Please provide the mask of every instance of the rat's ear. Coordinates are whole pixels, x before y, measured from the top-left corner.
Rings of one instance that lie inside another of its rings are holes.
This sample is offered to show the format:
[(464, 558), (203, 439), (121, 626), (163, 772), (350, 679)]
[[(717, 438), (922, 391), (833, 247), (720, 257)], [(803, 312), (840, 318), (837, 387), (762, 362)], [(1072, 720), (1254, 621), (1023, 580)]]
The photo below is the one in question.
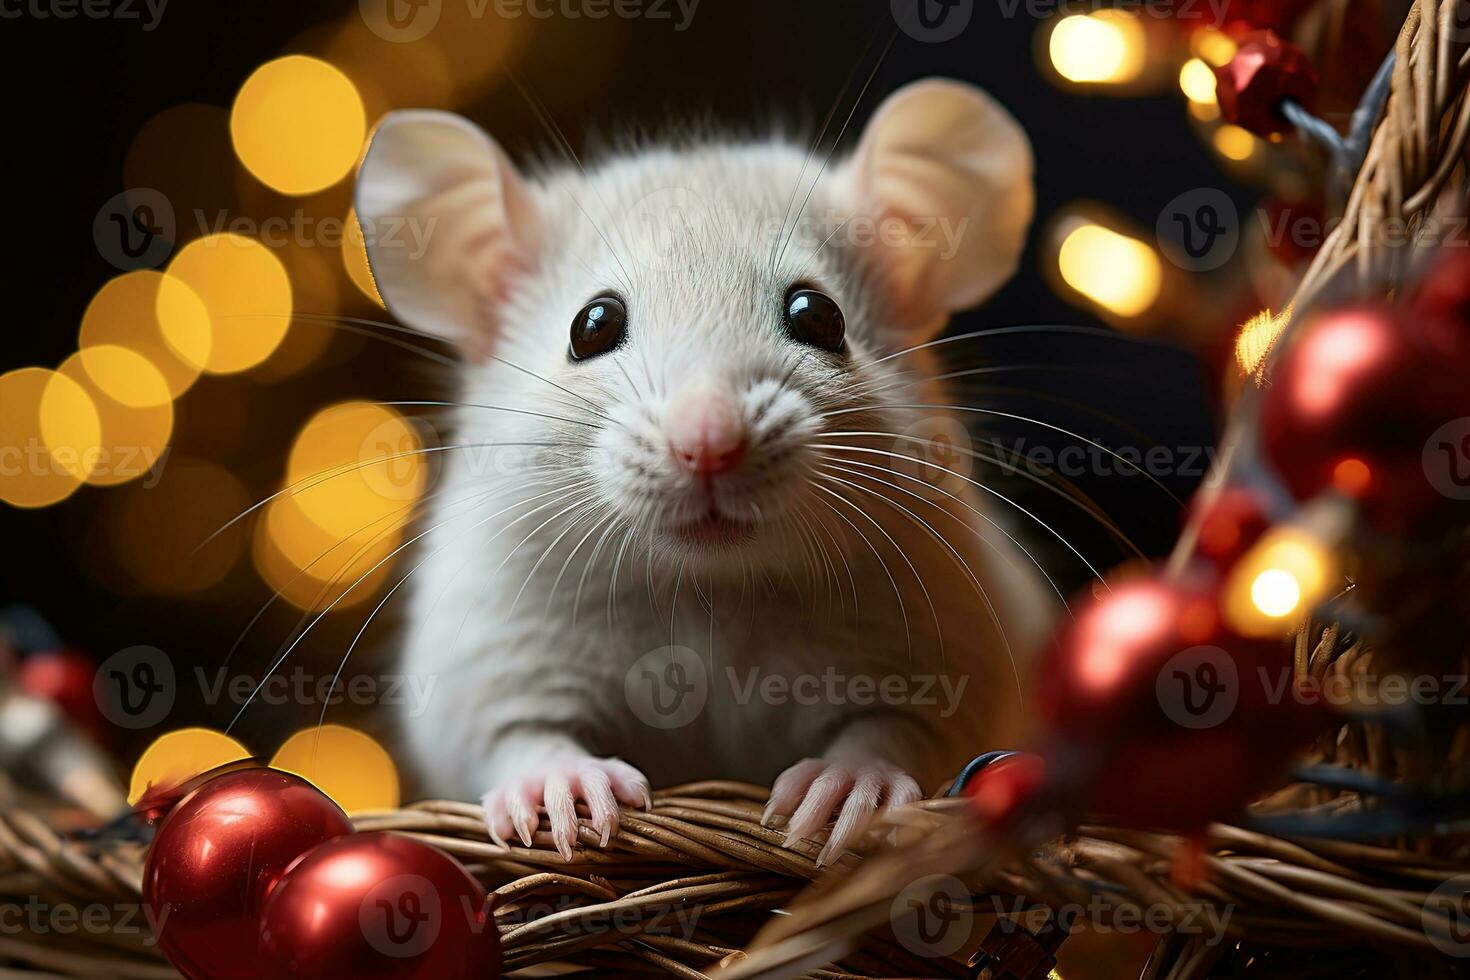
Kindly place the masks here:
[(1029, 141), (1017, 121), (987, 93), (965, 83), (935, 78), (909, 84), (886, 99), (867, 126), (856, 152), (838, 176), (857, 217), (874, 223), (875, 264), (888, 287), (894, 310), (904, 328), (938, 330), (950, 313), (979, 304), (1009, 278), (1019, 262), (1033, 210), (1032, 155)]
[(527, 187), (503, 151), (484, 132), (461, 117), (445, 112), (414, 110), (389, 113), (378, 126), (358, 173), (355, 208), (363, 229), (370, 263), (381, 297), (395, 316), (406, 325), (454, 341), (474, 357), (487, 353), (497, 333), (496, 307), (514, 270), (535, 263), (539, 222)]

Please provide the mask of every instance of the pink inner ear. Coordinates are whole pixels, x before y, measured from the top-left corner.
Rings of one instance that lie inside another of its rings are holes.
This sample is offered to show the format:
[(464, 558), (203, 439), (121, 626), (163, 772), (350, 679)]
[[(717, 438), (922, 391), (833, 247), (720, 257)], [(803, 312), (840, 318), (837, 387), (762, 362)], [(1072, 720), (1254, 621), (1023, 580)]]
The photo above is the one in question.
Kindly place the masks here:
[[(534, 266), (540, 242), (539, 216), (529, 189), (501, 149), (471, 123), (446, 113), (418, 110), (391, 114), (380, 126), (359, 171), (358, 204), (360, 214), (380, 227), (397, 229), (397, 234), (368, 247), (374, 276), (386, 304), (405, 324), (456, 342), (469, 358), (484, 359), (494, 346), (500, 326), (497, 313), (520, 278)], [(422, 250), (409, 248), (410, 234), (415, 245), (421, 240)]]

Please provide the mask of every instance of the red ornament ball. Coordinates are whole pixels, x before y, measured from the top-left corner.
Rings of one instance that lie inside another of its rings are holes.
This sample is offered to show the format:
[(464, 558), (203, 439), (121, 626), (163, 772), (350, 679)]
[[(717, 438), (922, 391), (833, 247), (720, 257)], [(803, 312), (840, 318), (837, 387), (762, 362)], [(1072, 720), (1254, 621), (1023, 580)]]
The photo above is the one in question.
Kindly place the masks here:
[(1280, 110), (1281, 101), (1290, 99), (1310, 109), (1315, 99), (1318, 76), (1301, 48), (1283, 40), (1270, 30), (1254, 31), (1244, 37), (1231, 61), (1215, 69), (1217, 99), (1224, 119), (1262, 137), (1273, 137), (1288, 131), (1292, 126)]
[(1229, 3), (1221, 5), (1218, 10), (1197, 8), (1191, 11), (1181, 10), (1178, 15), (1179, 23), (1188, 30), (1194, 30), (1202, 25), (1223, 28), (1236, 35), (1247, 33), (1254, 29), (1269, 28), (1285, 33), (1311, 5), (1310, 0), (1233, 0)]
[(1462, 323), (1470, 322), (1470, 253), (1462, 248), (1444, 248), (1442, 253), (1430, 268), (1418, 286), (1414, 299), (1414, 308), (1432, 317), (1451, 319)]
[(411, 980), (489, 980), (500, 975), (500, 943), (484, 888), (446, 853), (410, 838), (386, 833), (366, 833), (327, 842), (293, 863), (269, 898), (261, 925), (260, 955), (270, 975), (304, 980)]
[(1223, 624), (1217, 599), (1218, 575), (1198, 567), (1184, 580), (1174, 583), (1157, 576), (1124, 583), (1076, 617), (1041, 663), (1039, 707), (1048, 729), (1047, 770), (1058, 791), (1071, 796), (1078, 808), (1131, 825), (1189, 830), (1236, 813), (1275, 777), (1292, 747), (1320, 725), (1320, 704), (1295, 697), (1289, 652), (1282, 642), (1238, 637)]
[(1272, 524), (1260, 493), (1241, 487), (1227, 487), (1216, 493), (1201, 493), (1191, 507), (1191, 516), (1196, 526), (1196, 553), (1221, 569), (1228, 568), (1267, 531)]
[(973, 810), (986, 826), (1003, 827), (1020, 817), (1042, 789), (1046, 780), (1045, 762), (1038, 756), (1030, 753), (1012, 753), (992, 762), (976, 773), (964, 790), (964, 794), (970, 798)]
[(1464, 451), (1470, 432), (1470, 337), (1466, 325), (1420, 311), (1412, 313), (1387, 307), (1352, 307), (1333, 311), (1307, 324), (1274, 368), (1261, 408), (1261, 437), (1263, 452), (1294, 497), (1303, 502), (1331, 489), (1360, 501), (1366, 519), (1381, 530), (1400, 532), (1440, 505), (1470, 496), (1470, 456)]
[(103, 718), (93, 692), (93, 680), (97, 667), (90, 657), (72, 650), (60, 649), (33, 653), (22, 660), (17, 671), (17, 685), (26, 694), (55, 703), (67, 717), (97, 738), (104, 729)]
[(190, 980), (244, 980), (261, 976), (258, 960), (259, 919), (268, 894), (291, 862), (322, 842), (353, 833), (351, 823), (339, 807), (305, 780), (277, 770), (258, 768), (218, 776), (181, 800), (159, 827), (144, 867), (143, 890), (163, 953)]

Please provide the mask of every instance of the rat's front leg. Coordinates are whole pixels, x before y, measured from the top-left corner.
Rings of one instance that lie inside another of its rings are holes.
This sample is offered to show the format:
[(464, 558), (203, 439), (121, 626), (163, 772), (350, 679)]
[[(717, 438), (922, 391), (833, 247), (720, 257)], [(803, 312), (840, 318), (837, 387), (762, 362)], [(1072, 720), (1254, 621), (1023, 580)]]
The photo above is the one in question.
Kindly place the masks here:
[(572, 861), (578, 826), (577, 804), (584, 804), (604, 847), (619, 828), (619, 805), (648, 808), (652, 805), (649, 783), (639, 770), (617, 758), (596, 758), (571, 736), (561, 732), (528, 727), (502, 738), (486, 767), (489, 789), (481, 799), (490, 838), (505, 847), (513, 835), (529, 848), (539, 821), (538, 808), (546, 808), (555, 845), (564, 860)]
[(924, 726), (914, 718), (898, 713), (873, 713), (852, 720), (843, 727), (822, 756), (804, 759), (785, 770), (776, 780), (761, 823), (769, 827), (786, 817), (787, 848), (800, 840), (813, 838), (837, 815), (831, 831), (816, 861), (820, 865), (834, 861), (852, 841), (858, 838), (878, 813), (919, 800), (924, 794), (914, 774), (927, 774), (934, 769), (934, 745)]

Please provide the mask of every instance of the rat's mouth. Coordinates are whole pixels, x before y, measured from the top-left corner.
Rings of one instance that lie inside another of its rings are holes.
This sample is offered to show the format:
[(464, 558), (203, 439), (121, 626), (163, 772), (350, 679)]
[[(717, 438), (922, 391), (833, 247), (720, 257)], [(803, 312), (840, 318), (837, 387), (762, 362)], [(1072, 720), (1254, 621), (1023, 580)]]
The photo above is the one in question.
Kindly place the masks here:
[(707, 546), (728, 546), (744, 543), (754, 536), (758, 526), (754, 521), (744, 520), (712, 508), (699, 518), (674, 525), (671, 529), (673, 536), (689, 543)]

